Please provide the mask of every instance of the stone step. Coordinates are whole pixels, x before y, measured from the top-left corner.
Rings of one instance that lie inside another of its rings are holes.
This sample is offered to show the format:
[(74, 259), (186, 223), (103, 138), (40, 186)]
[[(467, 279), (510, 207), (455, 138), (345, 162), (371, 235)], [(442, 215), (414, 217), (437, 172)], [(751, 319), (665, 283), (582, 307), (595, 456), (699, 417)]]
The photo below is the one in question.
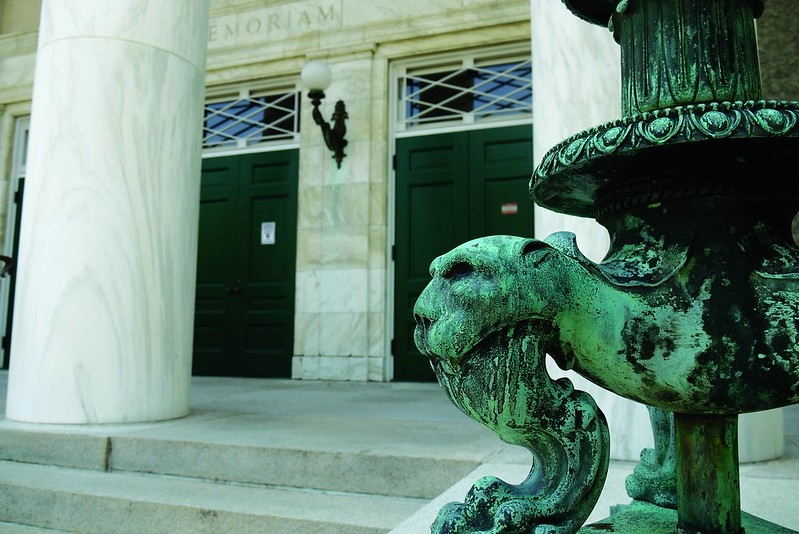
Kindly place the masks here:
[(5, 534), (69, 534), (62, 530), (48, 529), (0, 521), (0, 533)]
[(24, 533), (30, 528), (53, 529), (63, 532), (134, 534), (160, 534), (242, 532), (268, 532), (272, 534), (368, 534), (388, 532), (424, 505), (427, 501), (419, 499), (215, 482), (197, 479), (137, 473), (92, 470), (4, 461), (0, 461), (0, 517), (16, 532)]
[(258, 426), (244, 421), (241, 426), (251, 435), (243, 436), (241, 429), (217, 428), (203, 436), (182, 432), (180, 426), (158, 426), (131, 431), (129, 427), (98, 427), (91, 431), (58, 426), (49, 431), (47, 425), (33, 430), (6, 422), (0, 430), (0, 460), (100, 471), (149, 473), (229, 482), (427, 499), (433, 498), (478, 466), (485, 457), (485, 448), (479, 454), (452, 454), (448, 448), (429, 446), (429, 440), (419, 438), (418, 434), (430, 430), (419, 424), (397, 429), (403, 422), (392, 422), (392, 436), (405, 435), (406, 443), (381, 438), (387, 434), (380, 422), (338, 421), (335, 431), (325, 427), (325, 420), (294, 422), (281, 433), (279, 420), (272, 419), (268, 438), (258, 436)]

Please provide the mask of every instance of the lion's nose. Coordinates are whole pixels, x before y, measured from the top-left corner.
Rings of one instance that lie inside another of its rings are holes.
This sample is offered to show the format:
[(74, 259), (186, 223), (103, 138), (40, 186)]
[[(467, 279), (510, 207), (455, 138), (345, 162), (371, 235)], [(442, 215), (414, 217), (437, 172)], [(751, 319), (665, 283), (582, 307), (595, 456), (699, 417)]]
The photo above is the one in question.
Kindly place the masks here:
[(432, 324), (432, 320), (424, 315), (415, 312), (414, 317), (417, 327), (424, 329), (422, 330), (427, 330)]

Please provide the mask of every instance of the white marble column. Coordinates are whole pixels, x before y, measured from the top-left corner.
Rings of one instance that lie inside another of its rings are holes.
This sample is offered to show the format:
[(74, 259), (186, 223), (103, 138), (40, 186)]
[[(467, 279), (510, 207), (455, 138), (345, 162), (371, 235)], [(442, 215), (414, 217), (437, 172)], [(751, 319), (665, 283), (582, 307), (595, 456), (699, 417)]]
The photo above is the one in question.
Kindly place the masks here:
[[(621, 116), (620, 94), (620, 51), (608, 30), (588, 23), (571, 14), (561, 2), (543, 2), (531, 0), (534, 107), (534, 157), (537, 164), (551, 147), (575, 133)], [(637, 461), (642, 449), (654, 445), (646, 406), (625, 399), (592, 383), (573, 372), (564, 372), (550, 363), (550, 373), (554, 376), (568, 376), (577, 388), (590, 393), (607, 417), (611, 433), (611, 458), (619, 460)], [(556, 231), (570, 231), (577, 235), (578, 245), (584, 254), (594, 261), (600, 261), (605, 255), (609, 242), (607, 230), (593, 220), (560, 214), (536, 206), (535, 215), (536, 238), (543, 238)]]
[(6, 417), (13, 420), (36, 423), (112, 423), (156, 420), (184, 416), (189, 410), (202, 118), (209, 0), (44, 0), (35, 73), (30, 142), (18, 266), (15, 313)]
[[(531, 1), (534, 108), (534, 161), (539, 162), (550, 148), (573, 134), (608, 121), (621, 117), (620, 52), (609, 31), (605, 28), (587, 23), (574, 15), (560, 2)], [(642, 448), (651, 447), (653, 442), (648, 413), (643, 405), (625, 399), (594, 384), (572, 372), (562, 372), (552, 363), (550, 369), (552, 376), (568, 376), (578, 388), (590, 393), (607, 416), (611, 433), (611, 455), (612, 459), (637, 461)], [(751, 414), (741, 415), (739, 422), (739, 454), (741, 462), (761, 461), (781, 456), (784, 451), (783, 425), (781, 409)], [(584, 254), (594, 261), (600, 261), (606, 252), (609, 242), (607, 231), (593, 220), (562, 215), (536, 206), (535, 217), (536, 237), (543, 238), (556, 231), (570, 231), (577, 235), (578, 245)]]

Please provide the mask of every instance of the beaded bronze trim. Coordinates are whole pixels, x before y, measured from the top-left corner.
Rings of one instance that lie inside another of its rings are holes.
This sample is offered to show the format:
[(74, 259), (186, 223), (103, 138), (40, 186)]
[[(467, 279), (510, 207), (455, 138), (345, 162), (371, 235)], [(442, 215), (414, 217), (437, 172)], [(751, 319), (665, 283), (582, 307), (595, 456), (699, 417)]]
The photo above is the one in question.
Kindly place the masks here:
[[(687, 158), (698, 160), (705, 158), (708, 166), (726, 161), (742, 167), (753, 161), (782, 154), (794, 161), (799, 153), (799, 101), (750, 101), (712, 103), (670, 108), (619, 119), (579, 133), (563, 141), (547, 152), (533, 174), (530, 187), (533, 198), (542, 205), (578, 215), (592, 215), (598, 190), (609, 187), (618, 191), (633, 180), (646, 181), (659, 174), (666, 178), (671, 166), (677, 174), (688, 166)], [(646, 188), (651, 192), (662, 190), (665, 183), (655, 180), (660, 185)], [(781, 142), (781, 149), (769, 152), (764, 147), (772, 147)], [(705, 187), (718, 187), (720, 184), (708, 183)], [(679, 145), (680, 151), (670, 151)]]
[[(604, 26), (609, 25), (610, 19), (617, 9), (618, 4), (622, 3), (622, 1), (626, 4), (626, 0), (566, 0), (562, 0), (563, 3), (573, 14), (586, 21), (597, 25)], [(762, 15), (764, 8), (764, 0), (751, 0), (753, 7), (753, 14), (754, 18), (758, 18)]]

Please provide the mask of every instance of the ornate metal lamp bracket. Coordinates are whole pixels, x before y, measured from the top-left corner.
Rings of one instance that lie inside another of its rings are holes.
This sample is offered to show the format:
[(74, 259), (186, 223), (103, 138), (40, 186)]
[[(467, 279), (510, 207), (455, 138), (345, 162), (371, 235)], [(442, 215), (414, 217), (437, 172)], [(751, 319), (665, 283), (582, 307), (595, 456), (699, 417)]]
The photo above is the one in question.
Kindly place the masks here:
[(315, 123), (320, 126), (326, 146), (329, 150), (333, 152), (333, 158), (336, 162), (339, 169), (343, 159), (346, 155), (343, 150), (347, 146), (348, 142), (345, 138), (346, 132), (346, 126), (344, 121), (349, 118), (344, 103), (341, 99), (336, 102), (334, 111), (331, 118), (333, 123), (332, 127), (323, 117), (319, 109), (321, 101), (325, 96), (324, 92), (320, 90), (310, 90), (308, 95), (311, 100), (313, 107), (312, 115)]

